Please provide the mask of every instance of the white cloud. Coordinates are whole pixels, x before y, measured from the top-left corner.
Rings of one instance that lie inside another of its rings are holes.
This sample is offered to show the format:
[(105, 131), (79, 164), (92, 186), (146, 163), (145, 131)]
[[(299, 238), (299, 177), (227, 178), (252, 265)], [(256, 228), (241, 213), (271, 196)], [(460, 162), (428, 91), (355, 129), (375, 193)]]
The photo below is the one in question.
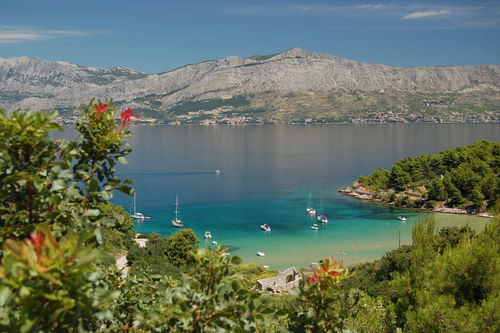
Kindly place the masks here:
[(403, 20), (410, 19), (418, 19), (427, 17), (431, 17), (445, 15), (450, 14), (450, 11), (446, 10), (442, 9), (444, 10), (437, 10), (421, 11), (417, 11), (402, 17)]
[(11, 26), (0, 26), (0, 44), (5, 43), (17, 43), (25, 41), (34, 41), (60, 37), (61, 36), (84, 36), (88, 33), (68, 30), (37, 30), (29, 27)]

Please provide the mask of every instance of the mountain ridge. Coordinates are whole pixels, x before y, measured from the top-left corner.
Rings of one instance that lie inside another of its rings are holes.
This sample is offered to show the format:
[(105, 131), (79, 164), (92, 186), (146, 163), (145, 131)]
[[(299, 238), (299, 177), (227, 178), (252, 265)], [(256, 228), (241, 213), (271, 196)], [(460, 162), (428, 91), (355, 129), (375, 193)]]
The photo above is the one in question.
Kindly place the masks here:
[[(497, 102), (500, 86), (500, 65), (419, 67), (399, 67), (359, 62), (327, 54), (308, 52), (296, 47), (273, 55), (244, 57), (233, 56), (186, 65), (167, 72), (148, 74), (125, 67), (103, 68), (87, 67), (65, 62), (53, 62), (27, 57), (0, 59), (0, 104), (9, 111), (16, 108), (45, 109), (56, 108), (65, 110), (76, 107), (93, 97), (104, 99), (111, 97), (118, 103), (128, 103), (138, 109), (149, 110), (149, 114), (157, 118), (172, 120), (171, 110), (183, 104), (214, 100), (229, 100), (243, 96), (248, 100), (248, 104), (255, 109), (264, 96), (274, 93), (281, 97), (293, 94), (308, 96), (328, 92), (334, 95), (338, 91), (355, 91), (369, 96), (388, 91), (396, 93), (432, 92), (431, 95), (453, 93), (470, 93), (479, 90), (482, 100), (493, 94), (494, 111), (498, 111)], [(271, 112), (276, 110), (275, 104), (264, 111)], [(320, 109), (328, 108), (328, 104), (321, 104)], [(289, 108), (284, 101), (280, 108)]]

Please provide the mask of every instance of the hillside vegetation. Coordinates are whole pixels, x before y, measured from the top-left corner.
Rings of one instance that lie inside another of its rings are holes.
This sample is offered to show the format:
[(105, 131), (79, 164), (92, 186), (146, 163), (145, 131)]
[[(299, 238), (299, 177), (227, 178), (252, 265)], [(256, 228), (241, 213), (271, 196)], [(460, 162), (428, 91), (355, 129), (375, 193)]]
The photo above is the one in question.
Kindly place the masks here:
[(406, 158), (393, 164), (392, 170), (378, 169), (368, 176), (360, 176), (358, 183), (343, 191), (352, 196), (363, 193), (367, 198), (406, 207), (435, 209), (441, 207), (454, 207), (477, 213), (500, 206), (500, 143), (488, 141), (481, 141), (468, 146), (457, 147), (456, 149), (448, 149), (438, 154), (421, 155), (414, 158)]
[[(125, 142), (132, 135), (127, 126), (133, 119), (133, 110), (122, 110), (117, 123), (114, 108), (107, 103), (91, 101), (80, 113), (75, 129), (80, 134), (76, 140), (54, 140), (62, 129), (54, 120), (58, 113), (14, 111), (11, 115), (0, 109), (0, 315), (0, 332), (365, 332), (499, 332), (500, 325), (500, 219), (496, 219), (477, 235), (467, 227), (437, 230), (431, 215), (418, 221), (412, 230), (412, 244), (390, 252), (376, 262), (355, 266), (351, 272), (331, 257), (323, 259), (319, 266), (303, 274), (299, 286), (280, 295), (261, 293), (251, 289), (257, 279), (269, 277), (277, 273), (254, 265), (241, 265), (241, 259), (230, 255), (225, 247), (198, 249), (199, 240), (191, 229), (182, 229), (164, 238), (155, 232), (147, 236), (146, 247), (137, 247), (131, 217), (122, 209), (109, 202), (115, 191), (132, 195), (131, 180), (120, 180), (115, 173), (116, 163), (124, 163), (131, 149)], [(471, 163), (479, 166), (487, 177), (489, 165), (494, 164), (498, 172), (498, 143), (480, 142), (461, 152), (442, 153), (457, 164), (470, 155)], [(126, 277), (117, 269), (115, 257), (125, 255), (131, 267)], [(402, 186), (397, 177), (388, 181)], [(372, 176), (373, 186), (380, 183)], [(479, 157), (488, 162), (474, 162)], [(442, 171), (448, 163), (442, 162)]]

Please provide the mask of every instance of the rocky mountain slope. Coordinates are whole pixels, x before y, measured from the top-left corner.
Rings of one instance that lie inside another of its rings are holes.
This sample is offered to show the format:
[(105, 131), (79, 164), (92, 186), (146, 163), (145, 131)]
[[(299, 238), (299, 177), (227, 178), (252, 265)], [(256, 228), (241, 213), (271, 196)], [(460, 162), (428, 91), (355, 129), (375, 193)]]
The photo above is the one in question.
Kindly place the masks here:
[(330, 122), (372, 118), (379, 112), (384, 113), (418, 112), (418, 103), (422, 109), (438, 107), (437, 116), (445, 109), (460, 113), (464, 111), (462, 105), (472, 105), (472, 109), (465, 107), (465, 113), (493, 112), (493, 119), (499, 110), (500, 69), (499, 65), (402, 68), (357, 62), (326, 54), (311, 53), (295, 48), (273, 55), (244, 58), (235, 56), (185, 66), (165, 73), (147, 74), (123, 67), (108, 69), (86, 67), (62, 62), (51, 62), (25, 57), (0, 60), (0, 106), (9, 110), (18, 108), (71, 110), (94, 97), (105, 99), (111, 97), (120, 104), (127, 104), (151, 116), (167, 122), (183, 122), (222, 119), (233, 113), (244, 114), (255, 120), (289, 122), (317, 121)]

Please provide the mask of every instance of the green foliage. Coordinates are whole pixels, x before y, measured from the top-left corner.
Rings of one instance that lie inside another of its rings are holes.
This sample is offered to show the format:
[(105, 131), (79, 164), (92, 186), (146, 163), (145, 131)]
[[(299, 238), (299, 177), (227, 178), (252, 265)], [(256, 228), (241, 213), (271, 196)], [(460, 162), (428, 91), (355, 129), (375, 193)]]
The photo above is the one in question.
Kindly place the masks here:
[(57, 242), (48, 226), (38, 226), (30, 238), (22, 241), (7, 240), (4, 245), (5, 252), (0, 269), (0, 330), (5, 331), (29, 332), (48, 331), (95, 331), (100, 321), (112, 319), (110, 308), (119, 293), (111, 289), (103, 278), (103, 272), (95, 267), (95, 263), (108, 261), (112, 259), (85, 243), (89, 236), (84, 233), (70, 233)]
[[(375, 190), (388, 192), (392, 190), (403, 191), (419, 189), (412, 194), (421, 196), (421, 202), (417, 203), (409, 202), (398, 202), (399, 205), (420, 207), (424, 203), (423, 200), (432, 201), (436, 203), (426, 203), (426, 207), (431, 208), (442, 202), (450, 207), (470, 206), (477, 210), (486, 207), (494, 207), (500, 200), (500, 182), (499, 178), (500, 164), (500, 143), (488, 141), (480, 141), (468, 146), (445, 150), (439, 154), (423, 155), (412, 158), (406, 158), (395, 163), (390, 172), (383, 169), (375, 170), (370, 176), (360, 176), (359, 182)], [(386, 201), (393, 202), (395, 198), (386, 196)], [(420, 191), (422, 185), (425, 191)]]
[(250, 288), (254, 287), (257, 281), (258, 280), (276, 276), (278, 272), (276, 271), (271, 271), (260, 266), (255, 264), (242, 264), (240, 265), (231, 267), (230, 271), (232, 274), (241, 276), (241, 280), (240, 283), (244, 286), (250, 289)]
[(391, 311), (387, 309), (382, 299), (371, 297), (362, 292), (360, 293), (354, 293), (349, 301), (348, 307), (349, 309), (348, 314), (345, 320), (345, 327), (351, 328), (358, 332), (381, 332), (381, 333), (394, 331), (395, 325), (395, 320)]
[(314, 275), (306, 279), (304, 284), (291, 293), (296, 296), (289, 304), (285, 311), (290, 319), (290, 327), (292, 331), (309, 332), (315, 332), (322, 331), (326, 332), (342, 330), (344, 326), (344, 319), (348, 314), (348, 306), (350, 299), (350, 295), (342, 290), (340, 286), (339, 281), (347, 277), (347, 270), (341, 267), (340, 263), (331, 258), (323, 261), (318, 270), (314, 271)]
[(393, 165), (390, 175), (390, 185), (396, 189), (396, 190), (401, 191), (405, 190), (411, 179), (409, 173), (404, 170), (400, 165), (396, 163), (396, 164)]
[(368, 187), (373, 188), (371, 189), (379, 190), (387, 187), (387, 186), (389, 182), (390, 173), (386, 170), (381, 168), (376, 170), (371, 174), (368, 177), (364, 176), (360, 176), (359, 181), (361, 183)]
[[(148, 275), (138, 280), (128, 280), (125, 290), (125, 296), (122, 301), (128, 310), (125, 314), (127, 323), (138, 331), (160, 331), (164, 332), (183, 331), (227, 331), (242, 332), (255, 331), (260, 327), (264, 327), (264, 315), (273, 310), (260, 301), (260, 295), (241, 286), (238, 277), (230, 273), (229, 264), (238, 264), (241, 260), (236, 257), (230, 258), (224, 255), (224, 248), (220, 247), (216, 250), (198, 250), (193, 256), (193, 262), (188, 264), (186, 274), (182, 276), (181, 281), (176, 283), (168, 278), (164, 278), (154, 281), (154, 277)], [(120, 315), (122, 307), (118, 304), (116, 310)]]
[(70, 226), (79, 230), (88, 230), (93, 232), (99, 242), (103, 242), (104, 228), (113, 226), (118, 220), (99, 216), (98, 202), (112, 198), (113, 188), (129, 194), (131, 190), (126, 184), (131, 181), (122, 181), (114, 175), (116, 161), (126, 162), (125, 157), (130, 151), (123, 141), (130, 133), (123, 122), (121, 128), (114, 119), (114, 109), (100, 102), (96, 105), (93, 100), (79, 114), (77, 129), (80, 135), (76, 141), (51, 140), (50, 131), (62, 130), (60, 126), (54, 122), (58, 112), (22, 112), (18, 110), (9, 115), (4, 110), (0, 110), (0, 191), (2, 199), (0, 206), (0, 246), (8, 238), (20, 239), (28, 237), (38, 223), (50, 223), (55, 231), (63, 235)]
[(427, 198), (429, 200), (440, 201), (444, 201), (448, 199), (448, 196), (445, 187), (442, 182), (438, 179), (434, 179), (431, 184), (429, 190)]
[(215, 99), (203, 101), (191, 102), (186, 102), (175, 106), (169, 111), (177, 115), (183, 114), (187, 114), (189, 112), (195, 112), (201, 110), (210, 110), (218, 108), (224, 106), (231, 106), (236, 107), (248, 105), (249, 101), (243, 96), (237, 96), (230, 99)]
[(190, 229), (181, 229), (180, 232), (171, 235), (168, 240), (167, 246), (164, 252), (169, 262), (173, 265), (178, 267), (187, 263), (190, 258), (190, 254), (193, 249), (195, 249), (195, 245), (201, 241), (196, 237), (194, 232)]
[(104, 230), (104, 243), (102, 246), (103, 251), (114, 256), (119, 256), (136, 244), (134, 240), (135, 235), (133, 229), (133, 222), (128, 213), (120, 206), (116, 206), (106, 201), (98, 203), (97, 207), (100, 211), (100, 215), (112, 220), (116, 221), (112, 227), (106, 227)]
[(135, 242), (130, 248), (127, 255), (127, 259), (128, 263), (131, 267), (131, 273), (137, 274), (141, 274), (145, 271), (151, 273), (163, 275), (172, 273), (171, 277), (179, 277), (179, 267), (183, 267), (192, 260), (192, 252), (197, 250), (197, 245), (200, 241), (191, 229), (181, 229), (178, 233), (174, 233), (169, 237), (160, 237), (160, 235), (154, 232), (148, 237), (148, 241), (145, 248), (141, 248)]
[[(456, 230), (446, 229), (435, 236), (432, 218), (417, 224), (413, 232), (414, 242), (411, 265), (408, 270), (397, 276), (391, 283), (391, 287), (394, 291), (395, 311), (398, 317), (398, 323), (411, 331), (455, 331), (478, 332), (497, 331), (500, 326), (500, 311), (492, 304), (498, 304), (500, 287), (499, 283), (500, 275), (500, 221), (489, 224), (479, 237), (473, 237), (468, 228)], [(461, 234), (462, 238), (457, 242)]]

